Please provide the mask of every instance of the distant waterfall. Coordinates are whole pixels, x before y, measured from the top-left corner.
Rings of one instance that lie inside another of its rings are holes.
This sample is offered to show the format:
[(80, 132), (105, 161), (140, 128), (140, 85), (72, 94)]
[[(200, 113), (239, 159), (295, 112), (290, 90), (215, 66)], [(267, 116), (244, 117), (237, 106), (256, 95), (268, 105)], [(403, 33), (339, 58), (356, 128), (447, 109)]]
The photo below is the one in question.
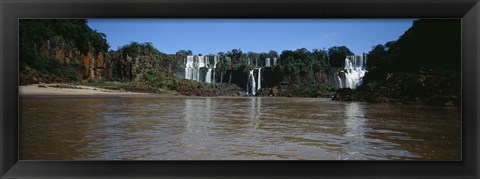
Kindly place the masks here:
[(205, 78), (205, 82), (210, 84), (211, 82), (212, 84), (212, 70), (213, 69), (209, 68), (206, 74)]
[(261, 68), (258, 69), (258, 73), (257, 80), (258, 78), (257, 83), (258, 83), (257, 88), (257, 92), (261, 87)]
[[(215, 72), (216, 64), (218, 63), (218, 59), (217, 56), (214, 56), (214, 60), (212, 65), (208, 59), (207, 57), (206, 60), (203, 61), (205, 62), (207, 69), (208, 67), (208, 70), (205, 76), (205, 82), (210, 84), (215, 82)], [(213, 79), (212, 76), (212, 70), (213, 72)]]
[[(184, 59), (185, 71), (184, 75), (185, 79), (193, 80), (210, 84), (216, 83), (217, 73), (217, 65), (220, 61), (221, 57), (220, 56), (210, 55), (205, 56), (199, 55), (189, 55)], [(277, 58), (267, 58), (263, 59), (253, 58), (244, 58), (244, 62), (250, 65), (255, 68), (246, 73), (248, 76), (246, 88), (246, 95), (256, 95), (261, 88), (262, 73), (262, 69), (273, 68), (277, 63)], [(231, 62), (232, 59), (229, 57), (225, 57), (227, 64)]]
[[(360, 85), (361, 85), (362, 81), (362, 79), (367, 71), (366, 69), (367, 59), (365, 54), (362, 56), (356, 55), (348, 56), (345, 60), (345, 66), (342, 72), (338, 73), (335, 74), (336, 77), (337, 75), (338, 83), (337, 87), (342, 88), (349, 88), (354, 89)], [(335, 79), (335, 83), (337, 84), (337, 82)]]
[(187, 56), (186, 60), (185, 61), (185, 79), (195, 80), (193, 79), (195, 79), (193, 74), (196, 73), (196, 68), (194, 66), (194, 57), (192, 56)]
[(276, 66), (277, 60), (277, 58), (272, 58), (274, 59), (270, 58), (266, 58), (265, 61), (265, 67), (269, 67)]
[[(186, 57), (184, 61), (185, 65), (185, 79), (194, 80), (199, 82), (203, 82), (210, 83), (215, 82), (215, 71), (216, 65), (218, 62), (218, 58), (215, 56), (213, 65), (211, 64), (208, 57), (206, 56), (196, 56), (191, 55)], [(201, 72), (200, 68), (208, 68), (208, 69), (206, 74)], [(212, 70), (213, 72), (213, 78), (212, 75)]]
[[(246, 89), (247, 89), (246, 92), (247, 95), (255, 95), (257, 91), (261, 89), (261, 68), (257, 68), (249, 71), (247, 84)], [(255, 70), (258, 70), (257, 76), (255, 78)]]
[(205, 56), (197, 56), (198, 60), (197, 71), (197, 76), (196, 81), (200, 81), (198, 82), (202, 81), (200, 79), (200, 72), (201, 70), (199, 69), (206, 66), (205, 59), (206, 59)]
[(338, 73), (337, 75), (336, 73), (336, 77), (338, 78), (335, 78), (339, 81), (336, 81), (336, 85), (337, 83), (339, 88), (343, 88), (343, 83), (341, 78)]
[(249, 94), (254, 95), (256, 94), (256, 86), (254, 74), (254, 69), (250, 70), (248, 78), (247, 87), (247, 92), (245, 93)]
[(218, 56), (214, 56), (213, 72), (213, 83), (215, 83), (216, 75), (216, 66), (218, 62), (219, 61)]

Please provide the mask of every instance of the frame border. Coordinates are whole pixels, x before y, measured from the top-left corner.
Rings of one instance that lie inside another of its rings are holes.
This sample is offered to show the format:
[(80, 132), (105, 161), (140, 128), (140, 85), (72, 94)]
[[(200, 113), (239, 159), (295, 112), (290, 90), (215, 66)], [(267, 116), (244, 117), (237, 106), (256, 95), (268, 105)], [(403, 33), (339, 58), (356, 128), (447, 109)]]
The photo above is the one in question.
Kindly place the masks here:
[[(338, 1), (328, 0), (223, 0), (176, 0), (163, 0), (159, 1), (149, 0), (138, 1), (130, 0), (70, 0), (66, 1), (54, 0), (41, 0), (37, 1), (25, 0), (0, 0), (0, 40), (1, 44), (0, 55), (0, 177), (9, 178), (49, 178), (136, 177), (189, 178), (193, 177), (226, 178), (297, 178), (302, 177), (321, 178), (377, 178), (381, 177), (410, 178), (480, 178), (479, 110), (480, 92), (480, 57), (480, 0), (342, 0)], [(462, 18), (462, 154), (463, 161), (441, 162), (425, 161), (259, 161), (18, 161), (18, 18)]]

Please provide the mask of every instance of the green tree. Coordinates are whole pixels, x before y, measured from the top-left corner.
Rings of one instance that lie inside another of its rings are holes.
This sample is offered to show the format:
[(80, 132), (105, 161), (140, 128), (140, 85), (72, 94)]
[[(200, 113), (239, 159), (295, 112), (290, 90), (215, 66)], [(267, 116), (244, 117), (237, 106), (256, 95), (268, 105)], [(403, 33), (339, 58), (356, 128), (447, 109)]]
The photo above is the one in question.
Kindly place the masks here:
[(326, 72), (329, 70), (328, 57), (328, 52), (324, 50), (314, 49), (313, 49), (311, 53), (312, 57), (315, 61), (314, 66), (314, 71), (321, 71)]
[(220, 70), (220, 83), (223, 83), (223, 78), (226, 72), (227, 71), (231, 68), (230, 67), (229, 63), (226, 58), (226, 54), (223, 52), (218, 52), (219, 63), (218, 61), (216, 68), (216, 69)]
[(345, 66), (345, 61), (346, 57), (350, 55), (355, 55), (345, 46), (335, 46), (328, 49), (328, 54), (329, 62), (331, 67), (342, 68)]
[(459, 68), (461, 64), (459, 59), (461, 55), (461, 21), (457, 19), (421, 19), (415, 21), (410, 29), (407, 30), (397, 41), (394, 46), (397, 50), (398, 55), (394, 56), (394, 64), (397, 70), (414, 72), (419, 70), (424, 71), (430, 68), (442, 68), (444, 69)]
[[(106, 35), (90, 28), (87, 24), (87, 20), (83, 19), (19, 19), (19, 55), (21, 71), (28, 66), (39, 71), (43, 71), (47, 74), (59, 77), (71, 76), (69, 78), (74, 79), (75, 72), (71, 69), (86, 69), (75, 67), (75, 65), (79, 65), (80, 59), (72, 59), (72, 64), (62, 64), (57, 57), (63, 59), (65, 53), (70, 51), (70, 55), (79, 52), (85, 56), (91, 52), (95, 57), (108, 51), (109, 46), (106, 39)], [(41, 63), (46, 63), (45, 58), (51, 64), (59, 63), (63, 65), (46, 65)], [(51, 62), (55, 60), (58, 62)], [(68, 74), (63, 74), (68, 72)]]
[(367, 66), (368, 70), (373, 70), (379, 67), (385, 66), (388, 61), (389, 57), (387, 52), (388, 48), (386, 46), (379, 44), (375, 46), (374, 46), (367, 56), (368, 61)]
[(270, 50), (268, 53), (268, 57), (271, 58), (278, 58), (278, 53), (276, 51)]
[(238, 65), (235, 65), (241, 63), (242, 58), (243, 54), (241, 50), (242, 49), (232, 49), (232, 50), (227, 52), (226, 55), (231, 58), (231, 62), (227, 65), (229, 65), (229, 72), (230, 70), (229, 79), (229, 84), (231, 84), (232, 79), (232, 75), (234, 68), (235, 67)]

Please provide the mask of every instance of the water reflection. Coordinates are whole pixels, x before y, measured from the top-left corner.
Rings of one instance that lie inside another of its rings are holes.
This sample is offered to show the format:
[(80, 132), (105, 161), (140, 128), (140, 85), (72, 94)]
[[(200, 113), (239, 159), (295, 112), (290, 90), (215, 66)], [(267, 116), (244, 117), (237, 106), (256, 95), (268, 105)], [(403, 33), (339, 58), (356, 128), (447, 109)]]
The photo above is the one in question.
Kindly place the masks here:
[(382, 105), (354, 102), (338, 102), (327, 99), (305, 98), (159, 98), (147, 99), (122, 98), (118, 99), (20, 99), (20, 159), (63, 160), (77, 159), (142, 160), (253, 160), (275, 159), (356, 160), (424, 159), (433, 160), (459, 160), (461, 155), (460, 110), (456, 108), (441, 108), (395, 105)]
[(346, 131), (344, 135), (345, 136), (350, 137), (363, 138), (364, 136), (365, 129), (364, 127), (367, 120), (364, 116), (364, 111), (363, 106), (360, 105), (356, 102), (352, 102), (345, 105), (345, 117), (343, 121), (346, 127)]
[(203, 159), (203, 157), (209, 155), (209, 148), (208, 144), (212, 141), (210, 134), (211, 131), (209, 130), (212, 124), (210, 121), (212, 120), (212, 108), (216, 108), (215, 104), (212, 104), (211, 98), (198, 98), (194, 99), (184, 99), (185, 104), (184, 111), (185, 128), (186, 130), (180, 136), (181, 147), (184, 152), (182, 158), (191, 159)]
[(260, 118), (262, 114), (261, 115), (262, 103), (261, 105), (262, 98), (250, 98), (250, 106), (249, 110), (250, 114), (249, 113), (251, 123), (254, 128), (259, 128), (260, 124)]

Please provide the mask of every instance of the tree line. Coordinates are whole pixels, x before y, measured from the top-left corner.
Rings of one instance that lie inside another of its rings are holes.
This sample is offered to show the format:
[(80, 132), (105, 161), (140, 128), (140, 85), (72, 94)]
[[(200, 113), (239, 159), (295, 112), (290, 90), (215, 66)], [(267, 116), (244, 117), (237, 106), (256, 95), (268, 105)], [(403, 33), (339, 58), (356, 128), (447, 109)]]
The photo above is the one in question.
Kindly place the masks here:
[[(20, 62), (21, 72), (26, 76), (34, 70), (36, 76), (43, 77), (45, 82), (54, 81), (66, 81), (101, 80), (126, 82), (131, 81), (152, 82), (163, 77), (174, 77), (176, 71), (181, 70), (185, 57), (194, 54), (189, 50), (180, 50), (174, 54), (166, 54), (158, 50), (149, 42), (143, 43), (133, 42), (120, 47), (115, 51), (108, 51), (109, 47), (105, 34), (89, 28), (85, 19), (37, 19), (27, 20), (21, 19), (20, 24)], [(265, 70), (265, 86), (271, 86), (286, 84), (304, 85), (311, 84), (325, 84), (328, 80), (326, 76), (329, 70), (343, 67), (345, 56), (353, 54), (346, 46), (331, 47), (327, 50), (312, 49), (312, 51), (302, 48), (295, 50), (286, 50), (279, 53), (273, 50), (259, 53), (253, 52), (244, 52), (240, 49), (233, 49), (229, 51), (210, 55), (215, 55), (219, 57), (217, 68), (219, 74), (216, 82), (234, 84), (243, 87), (247, 76), (244, 74), (254, 68), (253, 64), (248, 64), (246, 59), (257, 59), (261, 65), (265, 65), (265, 58), (278, 58), (278, 63), (274, 68)]]
[[(19, 29), (20, 82), (24, 84), (42, 82), (54, 82), (111, 81), (144, 83), (149, 86), (179, 89), (178, 72), (184, 69), (184, 59), (194, 53), (189, 50), (180, 50), (174, 54), (167, 54), (160, 51), (150, 43), (131, 42), (114, 50), (108, 51), (109, 47), (105, 34), (89, 28), (85, 19), (20, 19)], [(461, 49), (461, 33), (459, 20), (421, 19), (414, 21), (412, 27), (396, 40), (373, 46), (368, 55), (367, 72), (358, 91), (375, 91), (385, 98), (407, 101), (423, 100), (440, 96), (458, 97), (460, 93)], [(254, 68), (254, 64), (247, 63), (247, 59), (257, 59), (262, 67), (266, 58), (278, 58), (277, 65), (262, 69), (262, 87), (267, 88), (282, 87), (297, 91), (307, 89), (311, 92), (336, 90), (330, 83), (331, 75), (344, 69), (346, 56), (354, 54), (345, 46), (336, 46), (326, 49), (318, 49), (308, 50), (304, 48), (293, 50), (285, 50), (279, 53), (273, 50), (266, 52), (244, 52), (240, 49), (233, 49), (229, 51), (206, 55), (218, 57), (216, 82), (234, 85), (243, 88), (246, 84), (248, 76), (247, 72)], [(182, 83), (192, 83), (191, 88), (206, 85), (183, 81)]]
[(344, 99), (377, 102), (399, 102), (403, 103), (422, 102), (432, 105), (445, 106), (460, 106), (461, 97), (461, 21), (457, 19), (420, 19), (414, 21), (412, 26), (402, 35), (397, 40), (388, 42), (374, 46), (368, 54), (368, 71), (363, 79), (362, 85), (355, 91), (342, 90), (340, 94)]

